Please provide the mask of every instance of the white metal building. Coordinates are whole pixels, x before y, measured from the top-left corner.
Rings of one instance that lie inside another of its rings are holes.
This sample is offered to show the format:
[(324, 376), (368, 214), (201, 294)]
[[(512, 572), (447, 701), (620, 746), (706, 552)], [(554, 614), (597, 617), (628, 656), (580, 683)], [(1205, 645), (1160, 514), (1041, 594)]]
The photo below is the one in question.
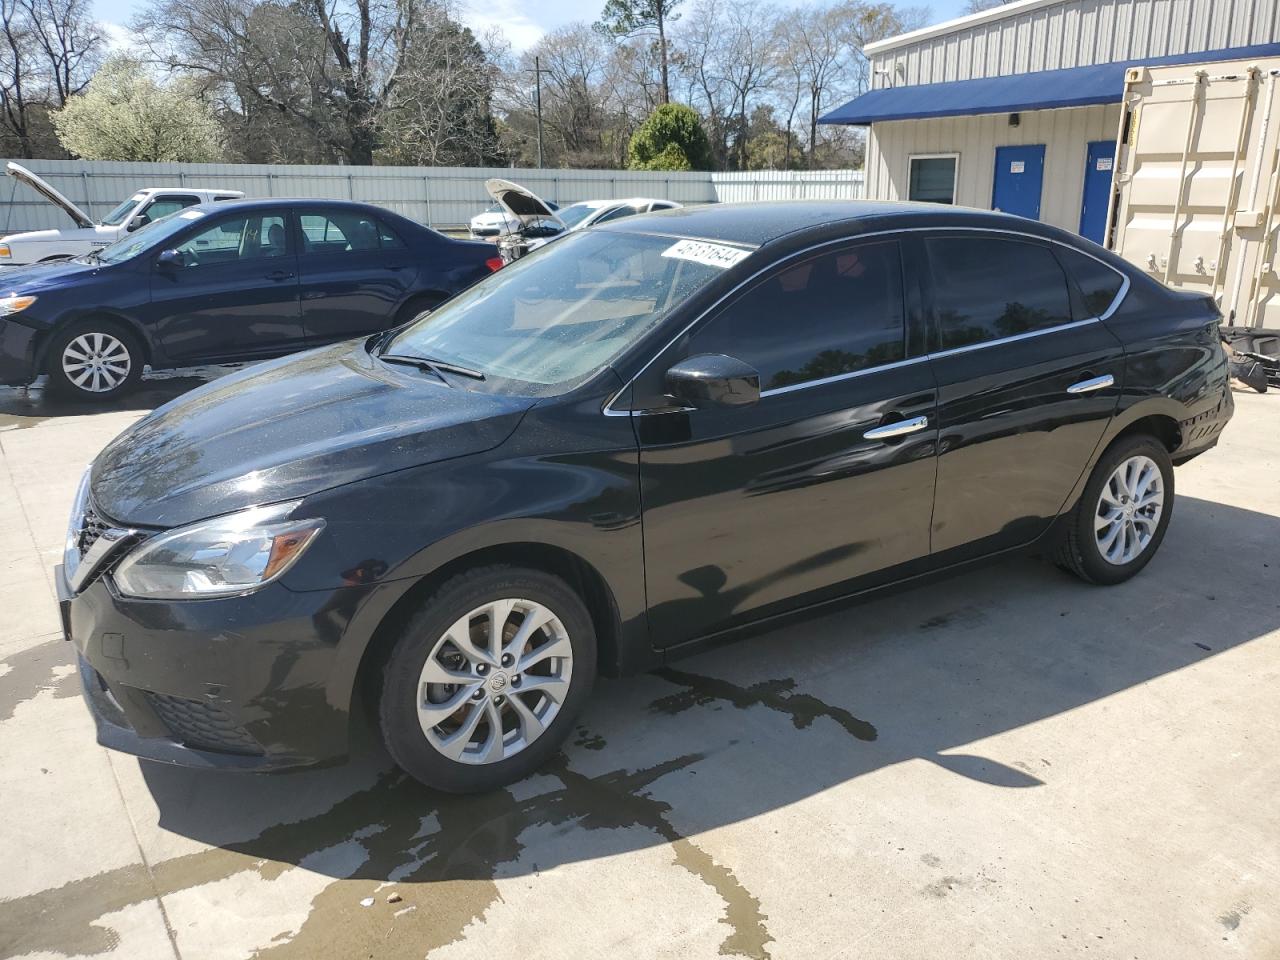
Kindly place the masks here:
[(999, 209), (1042, 220), (1103, 242), (1127, 66), (1231, 60), (1280, 55), (1280, 0), (1020, 0), (868, 46), (874, 89), (823, 117), (822, 123), (867, 125), (866, 196), (877, 199), (914, 199)]

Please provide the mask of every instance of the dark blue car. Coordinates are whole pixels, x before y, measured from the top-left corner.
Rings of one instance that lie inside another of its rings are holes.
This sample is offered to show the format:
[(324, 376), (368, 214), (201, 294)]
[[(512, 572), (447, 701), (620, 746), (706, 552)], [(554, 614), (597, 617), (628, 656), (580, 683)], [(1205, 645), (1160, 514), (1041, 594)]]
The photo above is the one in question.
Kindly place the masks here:
[(411, 320), (502, 265), (491, 243), (454, 240), (379, 207), (344, 201), (265, 199), (197, 205), (143, 227), (102, 250), (75, 260), (0, 272), (0, 384), (22, 385), (47, 372), (51, 387), (82, 398), (107, 399), (133, 387), (146, 365), (159, 368), (254, 360), (375, 333)]

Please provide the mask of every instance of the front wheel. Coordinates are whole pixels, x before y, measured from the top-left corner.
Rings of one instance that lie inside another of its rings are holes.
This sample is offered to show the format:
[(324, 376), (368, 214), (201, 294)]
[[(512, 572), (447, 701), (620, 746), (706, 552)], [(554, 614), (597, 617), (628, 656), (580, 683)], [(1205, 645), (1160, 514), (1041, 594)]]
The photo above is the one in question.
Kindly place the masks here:
[(378, 712), (379, 724), (388, 751), (401, 768), (428, 786), (454, 793), (480, 792), (501, 787), (531, 774), (558, 750), (591, 689), (596, 669), (596, 643), (590, 616), (578, 596), (561, 579), (533, 569), (499, 566), (471, 570), (447, 581), (406, 624), (383, 666)]
[(1057, 556), (1058, 565), (1090, 583), (1109, 585), (1125, 582), (1144, 568), (1161, 544), (1172, 515), (1174, 495), (1173, 465), (1165, 445), (1151, 436), (1141, 435), (1123, 439), (1106, 451), (1094, 469), (1079, 502), (1067, 517)]
[(131, 389), (141, 377), (143, 366), (143, 354), (136, 338), (122, 327), (108, 321), (90, 321), (75, 324), (55, 336), (48, 353), (48, 370), (51, 388), (64, 395), (84, 400), (101, 401), (121, 395)]

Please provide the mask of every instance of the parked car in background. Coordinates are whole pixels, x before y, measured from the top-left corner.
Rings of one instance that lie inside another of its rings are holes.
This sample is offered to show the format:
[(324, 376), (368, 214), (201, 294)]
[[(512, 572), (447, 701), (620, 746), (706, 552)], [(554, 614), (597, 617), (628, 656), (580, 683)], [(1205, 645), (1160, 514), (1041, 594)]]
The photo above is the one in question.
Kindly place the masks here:
[[(520, 220), (509, 212), (500, 204), (496, 202), (484, 211), (472, 218), (469, 224), (470, 235), (474, 238), (494, 238), (518, 230), (521, 224)], [(554, 202), (546, 201), (547, 208), (553, 213), (560, 208)]]
[(22, 232), (0, 237), (0, 267), (66, 259), (84, 255), (108, 245), (126, 234), (187, 207), (203, 203), (231, 200), (244, 197), (240, 191), (218, 189), (175, 187), (149, 187), (139, 190), (112, 210), (101, 222), (97, 222), (46, 181), (17, 163), (9, 162), (6, 167), (7, 174), (30, 187), (60, 208), (74, 221), (76, 227)]
[(683, 205), (675, 201), (649, 198), (627, 198), (623, 199), (582, 201), (563, 208), (559, 211), (559, 217), (569, 230), (583, 229), (598, 224), (617, 220), (644, 213), (681, 208)]
[(196, 205), (143, 227), (106, 248), (70, 261), (33, 265), (0, 273), (0, 384), (25, 384), (46, 372), (54, 389), (88, 398), (109, 398), (130, 389), (146, 364), (156, 368), (254, 360), (375, 333), (411, 320), (503, 265), (490, 243), (452, 239), (378, 207), (345, 201), (261, 199)]
[(497, 240), (504, 258), (510, 262), (568, 232), (644, 213), (681, 208), (681, 203), (664, 199), (634, 198), (583, 201), (559, 209), (521, 185), (495, 177), (485, 182), (486, 189), (505, 213), (506, 219), (516, 225)]
[(1090, 584), (1119, 584), (1137, 575), (1158, 551), (1174, 510), (1174, 467), (1213, 447), (1234, 409), (1212, 299), (1172, 291), (1087, 240), (1024, 218), (933, 205), (830, 201), (712, 206), (641, 216), (570, 234), (399, 331), (253, 367), (197, 389), (138, 422), (101, 452), (81, 482), (56, 583), (100, 743), (161, 761), (257, 771), (333, 759), (345, 753), (360, 690), (395, 761), (426, 784), (450, 791), (488, 790), (532, 773), (558, 750), (598, 676), (642, 671), (764, 623), (1008, 552), (1039, 551)]

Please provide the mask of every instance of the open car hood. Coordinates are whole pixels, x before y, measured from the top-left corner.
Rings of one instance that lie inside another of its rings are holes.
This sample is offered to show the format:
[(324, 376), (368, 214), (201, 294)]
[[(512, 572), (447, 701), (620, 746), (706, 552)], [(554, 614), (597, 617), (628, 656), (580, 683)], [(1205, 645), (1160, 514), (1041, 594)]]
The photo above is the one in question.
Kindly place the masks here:
[(32, 188), (46, 199), (63, 209), (75, 222), (81, 228), (93, 227), (95, 223), (88, 215), (47, 182), (29, 170), (14, 162), (7, 162), (5, 173)]
[(524, 227), (538, 221), (549, 220), (557, 224), (563, 229), (568, 229), (554, 210), (539, 197), (527, 189), (513, 182), (498, 178), (493, 178), (485, 181), (485, 187), (490, 196), (512, 217), (519, 221)]

